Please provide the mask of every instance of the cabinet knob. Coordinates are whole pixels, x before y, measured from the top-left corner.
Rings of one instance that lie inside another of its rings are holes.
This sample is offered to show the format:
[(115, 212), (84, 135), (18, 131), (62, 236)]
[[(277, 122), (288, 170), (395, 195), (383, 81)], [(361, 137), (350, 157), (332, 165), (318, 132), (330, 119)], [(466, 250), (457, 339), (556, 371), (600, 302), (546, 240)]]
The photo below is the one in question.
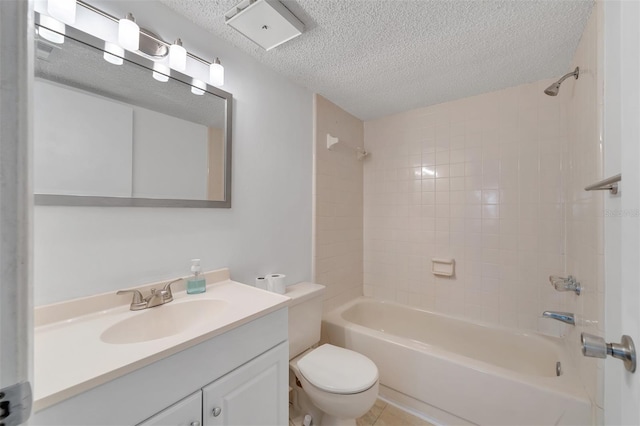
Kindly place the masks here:
[(214, 417), (218, 417), (221, 413), (222, 409), (220, 407), (216, 407), (212, 410), (212, 414)]
[(198, 421), (194, 421), (190, 423), (190, 426), (201, 426), (201, 423)]

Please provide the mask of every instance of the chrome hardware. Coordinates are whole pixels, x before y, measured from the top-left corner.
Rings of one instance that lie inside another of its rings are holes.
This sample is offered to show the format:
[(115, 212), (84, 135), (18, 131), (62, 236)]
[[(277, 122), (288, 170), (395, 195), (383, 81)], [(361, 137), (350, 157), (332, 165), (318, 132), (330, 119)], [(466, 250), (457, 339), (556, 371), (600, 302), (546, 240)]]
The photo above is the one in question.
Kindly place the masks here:
[(135, 311), (159, 306), (173, 301), (173, 297), (171, 289), (171, 285), (174, 283), (183, 280), (179, 278), (168, 283), (159, 291), (154, 288), (151, 289), (151, 294), (144, 299), (140, 291), (136, 290), (121, 290), (115, 293), (119, 295), (129, 293), (133, 293), (133, 299), (130, 306), (130, 310)]
[(218, 417), (221, 413), (222, 409), (220, 407), (216, 407), (212, 410), (212, 414), (214, 417)]
[(562, 372), (561, 363), (559, 360), (556, 364), (556, 376), (561, 376)]
[(133, 297), (132, 301), (130, 305), (130, 310), (134, 311), (139, 310), (145, 309), (147, 307), (146, 300), (144, 300), (142, 294), (137, 290), (121, 290), (116, 293), (118, 295), (129, 293), (133, 293)]
[(573, 291), (579, 296), (581, 292), (581, 286), (579, 282), (572, 276), (570, 275), (566, 278), (552, 275), (548, 277), (552, 286), (558, 291)]
[(616, 343), (608, 343), (601, 337), (582, 332), (581, 336), (582, 350), (583, 355), (589, 357), (604, 358), (608, 355), (623, 361), (626, 369), (632, 373), (636, 371), (636, 355), (635, 346), (631, 337), (627, 335), (623, 335), (620, 344)]
[(201, 423), (198, 421), (194, 421), (190, 423), (190, 426), (201, 426)]
[(584, 188), (586, 192), (587, 191), (598, 190), (609, 190), (611, 194), (618, 194), (618, 186), (617, 182), (621, 181), (621, 174), (618, 174), (588, 186)]
[(162, 291), (158, 291), (154, 288), (150, 289), (151, 294), (146, 298), (145, 297), (146, 304), (146, 308), (149, 308), (161, 305), (165, 303), (164, 300), (164, 295)]
[(25, 423), (31, 414), (32, 402), (33, 400), (30, 383), (28, 382), (22, 382), (0, 389), (0, 425), (7, 426), (16, 426)]
[(168, 303), (172, 301), (173, 299), (171, 287), (171, 285), (182, 280), (182, 278), (178, 278), (165, 284), (161, 292), (162, 292), (164, 303)]
[(575, 319), (573, 313), (564, 312), (544, 311), (542, 315), (545, 318), (549, 318), (557, 320), (571, 325), (575, 325)]

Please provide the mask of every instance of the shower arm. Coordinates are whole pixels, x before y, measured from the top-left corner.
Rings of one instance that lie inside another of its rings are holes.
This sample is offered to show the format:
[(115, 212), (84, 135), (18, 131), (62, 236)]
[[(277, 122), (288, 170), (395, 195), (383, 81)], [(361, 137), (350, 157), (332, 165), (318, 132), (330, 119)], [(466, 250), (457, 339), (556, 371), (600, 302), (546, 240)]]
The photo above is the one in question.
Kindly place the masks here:
[(576, 67), (574, 71), (566, 74), (557, 81), (556, 84), (560, 84), (565, 80), (571, 76), (575, 76), (575, 80), (579, 78), (579, 67)]

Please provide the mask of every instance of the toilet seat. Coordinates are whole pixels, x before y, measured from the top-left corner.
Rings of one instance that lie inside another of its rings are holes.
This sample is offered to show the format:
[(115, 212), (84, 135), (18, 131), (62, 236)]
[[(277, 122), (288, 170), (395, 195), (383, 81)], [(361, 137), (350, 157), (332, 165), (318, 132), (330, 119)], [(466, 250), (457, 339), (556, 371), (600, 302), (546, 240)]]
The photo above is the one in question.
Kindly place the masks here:
[(338, 394), (352, 394), (362, 392), (372, 387), (378, 381), (378, 370), (376, 366), (370, 359), (363, 355), (353, 351), (328, 344), (325, 344), (303, 356), (297, 363), (298, 369), (308, 382), (314, 386), (326, 392)]

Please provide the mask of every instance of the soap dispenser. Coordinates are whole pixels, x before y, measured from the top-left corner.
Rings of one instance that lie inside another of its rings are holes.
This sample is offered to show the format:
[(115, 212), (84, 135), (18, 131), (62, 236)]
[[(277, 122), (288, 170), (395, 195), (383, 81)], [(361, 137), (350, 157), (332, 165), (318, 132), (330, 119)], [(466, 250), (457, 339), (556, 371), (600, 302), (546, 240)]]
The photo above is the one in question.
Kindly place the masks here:
[(192, 259), (191, 271), (193, 274), (187, 281), (187, 294), (195, 294), (202, 293), (206, 291), (206, 280), (201, 274), (201, 270), (200, 259)]

